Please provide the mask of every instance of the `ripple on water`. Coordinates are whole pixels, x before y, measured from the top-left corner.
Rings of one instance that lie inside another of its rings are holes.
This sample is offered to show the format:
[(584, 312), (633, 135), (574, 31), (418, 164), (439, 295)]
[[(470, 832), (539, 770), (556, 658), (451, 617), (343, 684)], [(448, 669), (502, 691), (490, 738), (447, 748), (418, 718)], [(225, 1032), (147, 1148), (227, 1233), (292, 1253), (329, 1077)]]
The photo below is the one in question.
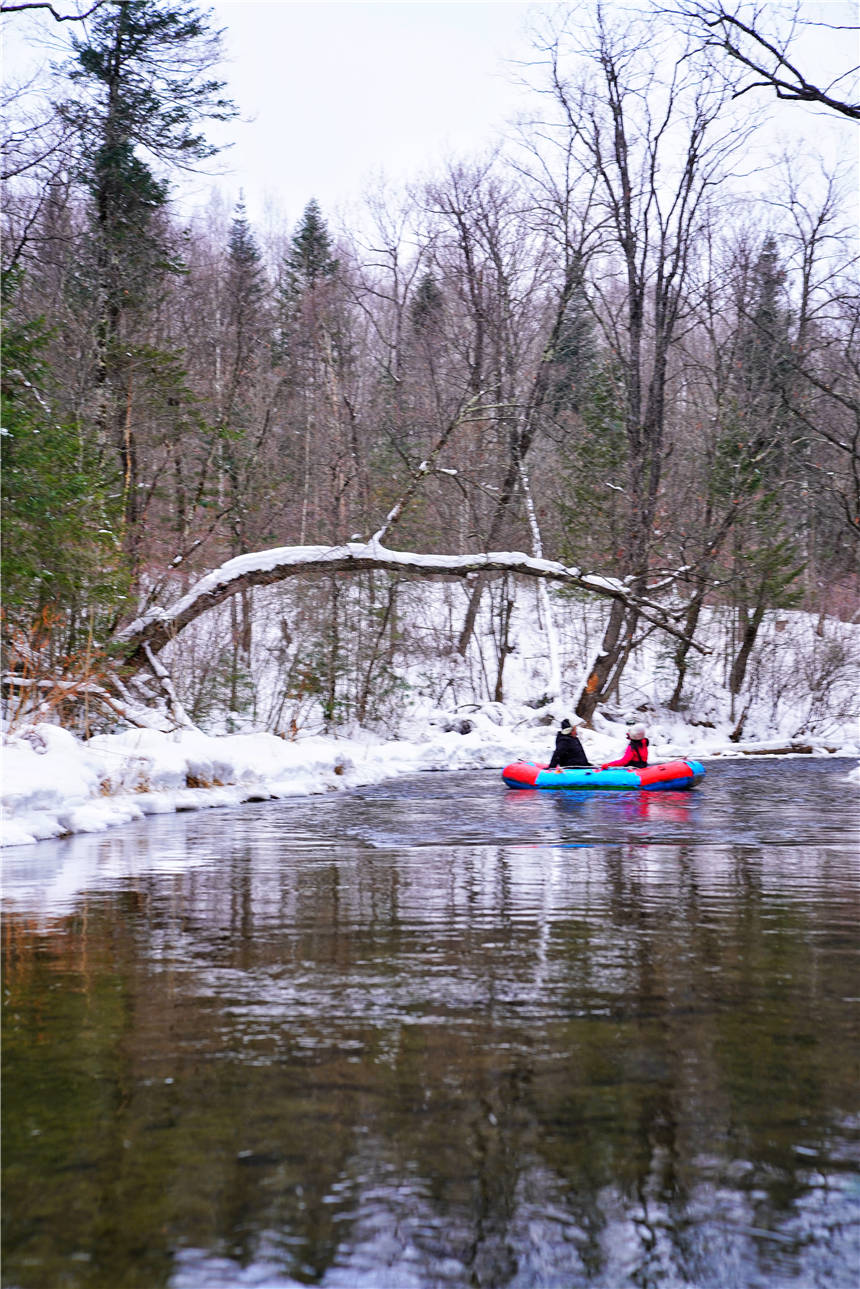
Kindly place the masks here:
[(7, 1283), (26, 1288), (134, 1283), (177, 1289), (314, 1284), (358, 1288), (491, 1285), (496, 1289), (726, 1288), (857, 1289), (860, 1129), (857, 1100), (860, 884), (856, 844), (860, 805), (837, 765), (714, 763), (697, 793), (590, 795), (509, 792), (494, 775), (425, 775), (357, 793), (146, 821), (104, 837), (54, 842), (5, 868), (4, 1074)]

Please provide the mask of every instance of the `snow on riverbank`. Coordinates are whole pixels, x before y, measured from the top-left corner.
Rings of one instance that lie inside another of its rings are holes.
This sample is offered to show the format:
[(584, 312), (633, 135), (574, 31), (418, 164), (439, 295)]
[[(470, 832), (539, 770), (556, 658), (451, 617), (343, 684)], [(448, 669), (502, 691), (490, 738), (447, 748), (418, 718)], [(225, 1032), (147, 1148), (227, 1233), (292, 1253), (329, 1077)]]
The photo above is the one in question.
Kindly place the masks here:
[[(411, 739), (384, 740), (363, 732), (337, 737), (310, 736), (289, 742), (270, 734), (254, 733), (216, 736), (185, 730), (171, 734), (137, 729), (81, 741), (55, 725), (41, 724), (4, 739), (2, 750), (2, 816), (0, 846), (17, 846), (74, 833), (98, 832), (150, 815), (347, 789), (407, 773), (451, 769), (498, 769), (514, 759), (548, 759), (561, 710), (539, 714), (530, 708), (487, 703), (464, 716), (438, 711), (423, 717)], [(732, 745), (725, 730), (693, 728), (669, 717), (648, 721), (652, 758), (733, 756), (786, 750), (786, 739), (758, 737), (755, 743)], [(624, 725), (598, 717), (595, 730), (581, 730), (582, 741), (593, 764), (620, 755), (625, 744)], [(824, 743), (799, 741), (797, 746), (824, 755), (860, 756), (860, 732), (846, 731)], [(860, 786), (860, 766), (851, 776)]]

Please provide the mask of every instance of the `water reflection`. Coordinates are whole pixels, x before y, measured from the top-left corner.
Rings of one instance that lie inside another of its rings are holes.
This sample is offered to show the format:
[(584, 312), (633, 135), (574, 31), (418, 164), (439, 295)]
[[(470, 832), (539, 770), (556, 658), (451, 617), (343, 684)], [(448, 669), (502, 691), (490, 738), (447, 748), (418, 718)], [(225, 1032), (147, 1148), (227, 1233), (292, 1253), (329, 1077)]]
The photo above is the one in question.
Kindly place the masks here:
[[(416, 845), (382, 843), (404, 831), (410, 810), (406, 784), (365, 794), (349, 818), (343, 801), (320, 806), (326, 830), (313, 831), (314, 804), (190, 817), (71, 844), (90, 877), (77, 893), (54, 871), (54, 902), (27, 902), (23, 870), (5, 923), (5, 1284), (20, 1286), (350, 1286), (715, 1286), (854, 1286), (858, 1261), (857, 940), (860, 891), (853, 843), (754, 846), (734, 813), (715, 828), (715, 793), (588, 799), (474, 790), (455, 819), (445, 812), (457, 795), (434, 775), (436, 796), (416, 799)], [(581, 833), (613, 828), (614, 844), (585, 844)], [(760, 784), (746, 832), (761, 829)], [(526, 840), (555, 827), (554, 845)], [(833, 782), (832, 814), (847, 809)]]

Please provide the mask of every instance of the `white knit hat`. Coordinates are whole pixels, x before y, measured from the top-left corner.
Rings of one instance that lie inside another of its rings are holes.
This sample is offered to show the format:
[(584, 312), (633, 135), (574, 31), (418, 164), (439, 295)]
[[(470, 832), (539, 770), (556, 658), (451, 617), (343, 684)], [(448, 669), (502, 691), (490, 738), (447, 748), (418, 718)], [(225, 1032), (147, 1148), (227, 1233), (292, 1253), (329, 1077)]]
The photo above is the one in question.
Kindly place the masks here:
[(646, 738), (646, 730), (643, 725), (638, 723), (629, 726), (627, 730), (627, 734), (630, 739), (639, 740)]

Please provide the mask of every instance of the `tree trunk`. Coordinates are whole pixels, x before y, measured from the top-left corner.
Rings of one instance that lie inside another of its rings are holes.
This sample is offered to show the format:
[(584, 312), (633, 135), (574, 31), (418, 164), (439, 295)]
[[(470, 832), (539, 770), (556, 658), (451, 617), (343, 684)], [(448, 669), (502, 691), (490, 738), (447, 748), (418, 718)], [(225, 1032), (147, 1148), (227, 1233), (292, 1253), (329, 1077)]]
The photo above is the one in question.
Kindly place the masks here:
[(688, 606), (684, 622), (684, 632), (688, 638), (678, 643), (674, 656), (677, 673), (676, 683), (668, 705), (669, 710), (677, 712), (680, 708), (682, 695), (688, 669), (688, 659), (691, 646), (691, 640), (696, 630), (709, 585), (705, 579), (699, 579), (695, 593)]
[[(502, 524), (516, 490), (519, 477), (519, 463), (514, 461), (508, 470), (496, 508), (486, 544), (489, 550), (496, 545), (502, 530)], [(465, 656), (470, 641), (473, 634), (481, 599), (488, 580), (485, 576), (478, 576), (472, 588), (463, 625), (458, 642), (457, 649), (460, 656)]]
[(206, 574), (169, 608), (150, 609), (116, 633), (113, 640), (128, 665), (138, 662), (146, 645), (158, 654), (181, 630), (203, 614), (249, 587), (271, 585), (316, 569), (322, 574), (345, 572), (353, 574), (372, 569), (384, 569), (402, 575), (468, 578), (478, 574), (509, 574), (553, 581), (613, 600), (620, 609), (619, 631), (626, 607), (675, 638), (683, 638), (683, 634), (656, 602), (641, 600), (629, 586), (609, 578), (587, 574), (545, 560), (539, 561), (520, 553), (480, 554), (453, 556), (385, 550), (375, 539), (368, 543), (350, 543), (338, 546), (284, 547), (243, 555)]
[(752, 614), (744, 614), (745, 621), (743, 633), (739, 649), (732, 665), (729, 682), (729, 690), (733, 697), (737, 696), (740, 692), (744, 682), (750, 657), (756, 641), (760, 627), (764, 617), (766, 607), (760, 594)]
[(324, 724), (324, 732), (328, 733), (335, 716), (337, 697), (337, 677), (340, 647), (338, 615), (340, 594), (337, 578), (331, 577), (331, 621), (329, 642), (328, 665), (326, 680), (326, 691), (323, 704)]
[(586, 723), (590, 722), (604, 694), (606, 685), (622, 652), (627, 635), (623, 630), (626, 616), (625, 607), (619, 603), (613, 603), (598, 654), (577, 700), (575, 710), (577, 715)]
[(506, 587), (503, 592), (500, 610), (500, 633), (498, 647), (497, 673), (494, 694), (495, 702), (503, 702), (503, 675), (506, 658), (511, 651), (510, 641), (510, 624), (515, 601), (510, 597)]
[(362, 686), (357, 706), (356, 716), (359, 723), (363, 725), (367, 716), (370, 699), (371, 687), (374, 669), (382, 649), (384, 639), (395, 611), (399, 582), (395, 581), (387, 587), (387, 600), (366, 667)]
[[(527, 456), (538, 431), (539, 419), (547, 398), (550, 375), (567, 308), (575, 290), (581, 281), (581, 264), (577, 261), (567, 267), (555, 308), (553, 323), (542, 355), (535, 371), (525, 408), (509, 435), (510, 460), (493, 516), (486, 544), (488, 549), (493, 549), (503, 530), (503, 524), (518, 488), (522, 488), (527, 510), (531, 505), (525, 466)], [(464, 657), (473, 633), (481, 598), (486, 585), (486, 579), (479, 577), (473, 587), (458, 644), (458, 653)], [(532, 537), (541, 545), (536, 517), (532, 510), (529, 514)], [(555, 646), (550, 626), (551, 649)], [(548, 624), (552, 618), (548, 611)]]

